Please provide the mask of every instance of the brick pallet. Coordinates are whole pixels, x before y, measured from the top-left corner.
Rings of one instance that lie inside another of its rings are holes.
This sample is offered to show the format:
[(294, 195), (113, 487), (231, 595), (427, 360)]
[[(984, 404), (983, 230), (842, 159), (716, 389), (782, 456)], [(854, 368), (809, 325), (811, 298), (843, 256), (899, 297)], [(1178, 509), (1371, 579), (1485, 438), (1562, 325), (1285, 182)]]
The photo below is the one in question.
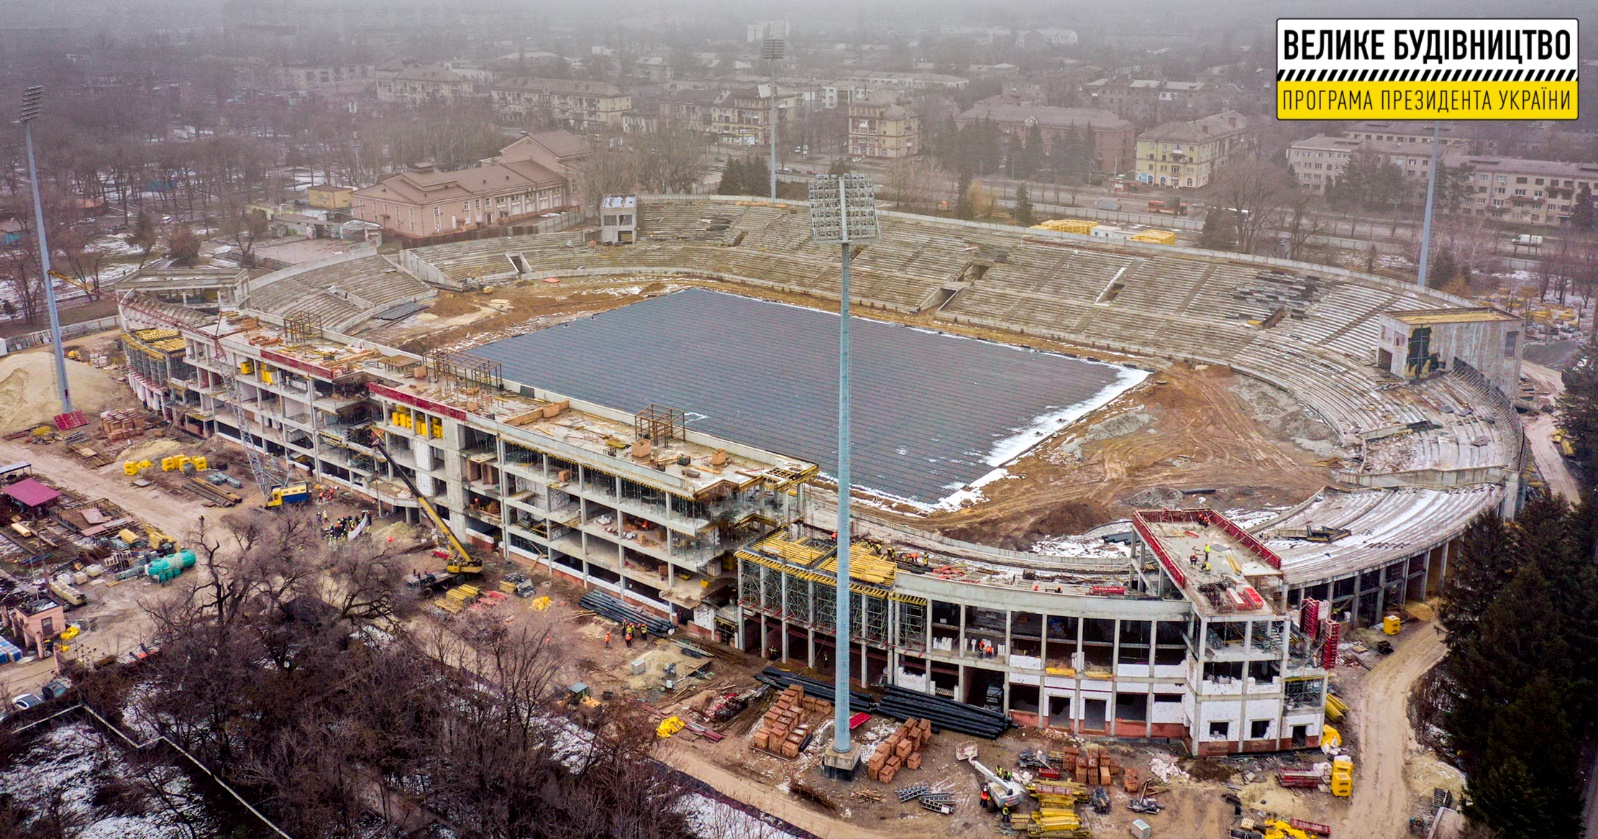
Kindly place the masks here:
[(869, 778), (890, 784), (900, 769), (914, 770), (921, 768), (921, 752), (931, 740), (931, 720), (911, 718), (902, 724), (887, 738), (882, 741), (867, 762)]
[(796, 758), (809, 739), (810, 726), (803, 722), (805, 712), (816, 707), (813, 703), (807, 706), (803, 686), (795, 685), (779, 693), (771, 708), (764, 717), (753, 738), (752, 747), (786, 758)]

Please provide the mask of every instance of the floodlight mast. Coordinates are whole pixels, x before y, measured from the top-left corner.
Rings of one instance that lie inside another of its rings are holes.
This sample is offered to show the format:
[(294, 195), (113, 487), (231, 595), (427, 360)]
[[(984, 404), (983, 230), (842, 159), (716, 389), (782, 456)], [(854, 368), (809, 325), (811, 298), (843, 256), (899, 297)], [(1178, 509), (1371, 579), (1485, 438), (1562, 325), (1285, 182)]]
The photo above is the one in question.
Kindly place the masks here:
[(64, 351), (50, 258), (50, 249), (48, 244), (36, 165), (31, 125), (41, 112), (43, 87), (35, 85), (25, 91), (21, 115), (17, 122), (23, 125), (30, 185), (34, 208), (35, 226), (41, 264), (55, 365), (57, 389), (63, 413), (70, 413), (73, 409), (70, 398)]
[(771, 77), (770, 96), (770, 117), (769, 121), (770, 149), (769, 175), (770, 179), (770, 198), (777, 199), (777, 121), (778, 117), (777, 94), (777, 62), (783, 59), (785, 51), (785, 41), (780, 38), (768, 38), (763, 41), (762, 57), (770, 62)]
[(850, 564), (851, 536), (850, 505), (851, 480), (850, 471), (851, 366), (850, 323), (850, 263), (852, 244), (877, 240), (878, 232), (873, 182), (862, 174), (817, 175), (810, 188), (812, 239), (819, 244), (841, 245), (839, 365), (839, 406), (837, 487), (838, 505), (836, 549), (835, 622), (836, 627), (834, 753), (847, 754), (851, 749), (849, 724), (851, 667)]
[(1429, 261), (1431, 245), (1431, 233), (1433, 217), (1433, 208), (1440, 151), (1440, 122), (1434, 122), (1425, 209), (1423, 219), (1422, 243), (1418, 267), (1417, 285), (1424, 289), (1428, 284)]

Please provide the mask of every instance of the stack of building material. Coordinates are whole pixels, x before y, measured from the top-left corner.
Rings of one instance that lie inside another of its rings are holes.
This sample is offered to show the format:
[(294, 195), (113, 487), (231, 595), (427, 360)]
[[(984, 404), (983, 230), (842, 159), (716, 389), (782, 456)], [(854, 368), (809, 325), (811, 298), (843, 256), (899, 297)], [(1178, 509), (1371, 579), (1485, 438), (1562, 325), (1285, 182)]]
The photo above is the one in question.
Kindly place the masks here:
[(212, 485), (201, 478), (192, 477), (182, 485), (185, 489), (218, 506), (234, 506), (243, 500), (241, 496)]
[(880, 743), (868, 762), (868, 777), (889, 784), (900, 769), (918, 769), (921, 765), (921, 752), (931, 740), (931, 722), (926, 719), (911, 718)]
[(1083, 830), (1080, 818), (1074, 810), (1055, 808), (1041, 808), (1031, 813), (1027, 831), (1029, 837), (1075, 837)]
[(1027, 790), (1038, 803), (1040, 807), (1049, 808), (1070, 809), (1086, 797), (1086, 789), (1083, 785), (1067, 781), (1037, 781), (1027, 785)]
[(795, 758), (805, 746), (810, 734), (810, 726), (804, 722), (804, 691), (801, 686), (795, 685), (780, 693), (754, 734), (752, 746), (782, 757)]
[(1065, 767), (1066, 771), (1071, 772), (1076, 782), (1082, 784), (1101, 786), (1110, 786), (1113, 782), (1114, 776), (1121, 772), (1121, 768), (1115, 758), (1101, 748), (1093, 748), (1077, 749), (1073, 747), (1064, 749)]

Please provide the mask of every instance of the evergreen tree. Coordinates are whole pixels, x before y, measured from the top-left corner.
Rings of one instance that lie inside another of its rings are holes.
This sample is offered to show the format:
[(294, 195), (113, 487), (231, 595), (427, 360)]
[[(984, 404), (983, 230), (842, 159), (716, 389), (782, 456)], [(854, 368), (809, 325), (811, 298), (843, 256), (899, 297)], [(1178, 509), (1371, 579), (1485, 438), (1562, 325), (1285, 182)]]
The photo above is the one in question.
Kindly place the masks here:
[(1545, 837), (1574, 837), (1582, 835), (1582, 792), (1579, 780), (1581, 734), (1568, 712), (1566, 690), (1545, 678), (1536, 678), (1515, 692), (1514, 698), (1491, 725), (1487, 754), (1470, 778), (1464, 812), (1495, 830), (1502, 839), (1541, 839)]
[(1024, 183), (1017, 186), (1013, 210), (1013, 215), (1017, 223), (1028, 228), (1035, 223), (1034, 209), (1026, 187)]
[(1482, 616), (1512, 577), (1515, 570), (1511, 563), (1514, 553), (1510, 547), (1508, 529), (1496, 510), (1488, 510), (1475, 518), (1461, 535), (1456, 550), (1449, 558), (1449, 573), (1442, 591), (1444, 601), (1439, 616), (1448, 632), (1448, 643), (1451, 649), (1473, 642)]
[(1598, 464), (1598, 335), (1594, 335), (1581, 347), (1562, 372), (1564, 390), (1558, 400), (1557, 424), (1572, 440), (1585, 471), (1590, 475)]
[(1235, 238), (1234, 227), (1226, 217), (1226, 213), (1212, 208), (1206, 215), (1197, 246), (1209, 250), (1226, 251), (1235, 248)]
[(1458, 265), (1449, 248), (1440, 248), (1431, 261), (1429, 267), (1428, 285), (1432, 287), (1439, 287), (1456, 278), (1459, 273)]
[(721, 195), (740, 195), (746, 193), (745, 184), (745, 167), (742, 161), (738, 159), (728, 159), (716, 192)]
[(1571, 227), (1581, 231), (1592, 231), (1598, 224), (1598, 212), (1594, 206), (1594, 196), (1589, 186), (1584, 183), (1576, 193), (1570, 221)]
[(955, 216), (960, 219), (970, 220), (974, 215), (970, 196), (971, 192), (972, 176), (969, 171), (961, 171), (958, 177), (957, 196), (955, 211)]

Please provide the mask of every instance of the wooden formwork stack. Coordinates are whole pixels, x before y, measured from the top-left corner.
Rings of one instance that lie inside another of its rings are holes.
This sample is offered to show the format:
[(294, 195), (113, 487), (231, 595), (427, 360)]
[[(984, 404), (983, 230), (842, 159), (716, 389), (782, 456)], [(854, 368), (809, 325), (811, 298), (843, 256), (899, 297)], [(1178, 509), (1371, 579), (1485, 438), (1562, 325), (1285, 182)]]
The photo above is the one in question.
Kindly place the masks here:
[(867, 764), (869, 778), (889, 784), (900, 769), (917, 770), (921, 765), (921, 752), (931, 740), (931, 723), (929, 719), (918, 719), (912, 717), (899, 726), (891, 735), (880, 743)]
[(810, 725), (804, 721), (806, 712), (819, 708), (818, 703), (830, 709), (830, 704), (805, 697), (803, 686), (795, 684), (781, 692), (764, 717), (753, 738), (752, 747), (783, 757), (796, 758), (810, 736)]

